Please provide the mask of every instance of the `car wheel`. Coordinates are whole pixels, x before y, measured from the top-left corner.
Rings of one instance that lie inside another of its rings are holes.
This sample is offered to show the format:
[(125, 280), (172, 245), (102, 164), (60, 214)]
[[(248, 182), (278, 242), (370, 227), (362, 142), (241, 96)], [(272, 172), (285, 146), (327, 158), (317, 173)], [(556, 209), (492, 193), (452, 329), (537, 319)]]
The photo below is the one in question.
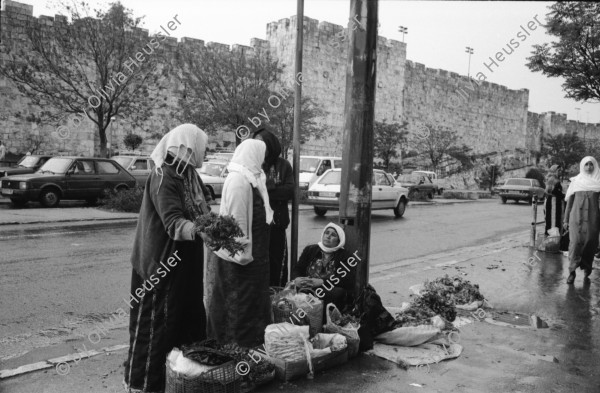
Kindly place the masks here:
[(502, 204), (506, 204), (507, 200), (507, 198), (505, 197), (501, 197)]
[(514, 200), (516, 205), (517, 204), (519, 203), (519, 200), (517, 199)]
[(442, 189), (438, 189), (438, 195), (441, 196), (442, 195), (444, 190)]
[(46, 189), (41, 192), (40, 197), (40, 202), (43, 206), (48, 207), (55, 207), (59, 204), (60, 200), (60, 198), (59, 194), (56, 190), (52, 189)]
[(326, 212), (327, 214), (327, 210), (326, 208), (322, 208), (314, 206), (314, 212), (319, 216), (325, 216)]
[(129, 189), (126, 185), (120, 185), (114, 189), (118, 192), (125, 191)]
[(24, 207), (27, 203), (29, 201), (15, 198), (10, 198), (10, 199), (12, 203), (15, 207)]
[(91, 198), (87, 198), (86, 201), (89, 205), (94, 206), (98, 203), (98, 199), (97, 197), (93, 197)]
[(527, 199), (526, 202), (530, 205), (534, 204), (533, 203), (533, 199), (531, 197)]
[(428, 193), (427, 195), (428, 199), (433, 199), (434, 198), (433, 193)]
[(405, 212), (406, 206), (406, 201), (404, 200), (400, 200), (395, 208), (393, 209), (395, 216), (399, 218), (403, 216)]

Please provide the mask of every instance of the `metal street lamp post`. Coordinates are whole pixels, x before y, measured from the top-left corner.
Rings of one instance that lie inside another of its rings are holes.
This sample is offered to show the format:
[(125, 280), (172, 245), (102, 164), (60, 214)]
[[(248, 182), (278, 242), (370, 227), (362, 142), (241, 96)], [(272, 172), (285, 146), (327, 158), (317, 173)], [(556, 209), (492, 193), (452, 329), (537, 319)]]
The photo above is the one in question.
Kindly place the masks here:
[(404, 35), (407, 34), (407, 29), (408, 31), (407, 27), (401, 26), (399, 26), (399, 30), (398, 31), (402, 33), (402, 42), (404, 42)]
[(468, 70), (468, 78), (470, 75), (470, 68), (471, 56), (474, 52), (474, 49), (470, 47), (467, 46), (466, 49), (466, 53), (470, 54), (469, 55)]

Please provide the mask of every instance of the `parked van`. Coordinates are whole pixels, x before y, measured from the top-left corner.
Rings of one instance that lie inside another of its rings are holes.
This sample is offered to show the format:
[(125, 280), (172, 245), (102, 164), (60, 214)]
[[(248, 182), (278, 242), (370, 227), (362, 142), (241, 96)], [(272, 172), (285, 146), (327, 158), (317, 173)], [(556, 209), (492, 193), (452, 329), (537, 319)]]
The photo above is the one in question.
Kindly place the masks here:
[(417, 170), (419, 171), (413, 171), (411, 175), (427, 176), (435, 186), (435, 191), (439, 194), (437, 195), (442, 195), (445, 187), (445, 179), (440, 179), (435, 172), (429, 171)]
[(329, 169), (342, 168), (342, 157), (322, 156), (300, 156), (299, 181), (299, 188), (307, 190), (323, 173)]

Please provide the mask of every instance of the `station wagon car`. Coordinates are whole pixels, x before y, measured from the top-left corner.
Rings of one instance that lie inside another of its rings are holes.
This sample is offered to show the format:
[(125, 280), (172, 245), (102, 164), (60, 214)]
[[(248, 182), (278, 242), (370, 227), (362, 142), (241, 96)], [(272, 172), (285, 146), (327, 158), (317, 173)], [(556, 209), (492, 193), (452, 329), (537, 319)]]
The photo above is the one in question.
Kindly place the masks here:
[(507, 202), (508, 199), (514, 200), (516, 204), (520, 200), (524, 200), (531, 204), (533, 200), (533, 197), (537, 195), (538, 201), (542, 200), (545, 194), (545, 190), (540, 185), (537, 179), (519, 178), (510, 178), (506, 180), (505, 184), (497, 188), (503, 204)]
[[(400, 186), (400, 184), (394, 181), (393, 176), (381, 170), (374, 170), (372, 181), (372, 193), (371, 210), (377, 210), (392, 209), (396, 217), (402, 217), (409, 201), (408, 196), (408, 189)], [(320, 216), (324, 216), (329, 209), (334, 210), (339, 210), (339, 201), (341, 186), (341, 169), (330, 169), (321, 176), (316, 181), (308, 190), (308, 195), (307, 204), (313, 205), (315, 213)]]
[(39, 201), (44, 207), (54, 207), (58, 205), (61, 199), (70, 200), (84, 200), (94, 204), (104, 193), (104, 189), (123, 190), (136, 187), (136, 179), (116, 162), (108, 159), (80, 157), (53, 157), (44, 164), (37, 173), (4, 177), (0, 181), (0, 192), (4, 197), (9, 197), (14, 205), (19, 206), (25, 205), (29, 201)]

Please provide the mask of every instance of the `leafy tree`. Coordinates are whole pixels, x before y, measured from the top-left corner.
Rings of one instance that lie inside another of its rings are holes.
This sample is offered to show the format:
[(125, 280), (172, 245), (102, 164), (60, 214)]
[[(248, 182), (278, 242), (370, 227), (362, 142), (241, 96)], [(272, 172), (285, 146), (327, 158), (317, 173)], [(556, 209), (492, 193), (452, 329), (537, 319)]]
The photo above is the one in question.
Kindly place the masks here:
[[(284, 158), (292, 144), (294, 105), (294, 93), (282, 80), (283, 69), (275, 59), (266, 51), (248, 53), (241, 49), (231, 51), (209, 46), (193, 51), (178, 51), (178, 59), (180, 60), (179, 77), (184, 86), (184, 91), (180, 103), (181, 110), (176, 116), (183, 121), (191, 122), (209, 130), (221, 128), (236, 130), (236, 139), (237, 143), (261, 126), (267, 124), (281, 142)], [(313, 137), (318, 139), (329, 134), (329, 131), (316, 120), (325, 114), (310, 97), (303, 96), (301, 102), (302, 109), (301, 128), (301, 143)], [(299, 79), (291, 83), (302, 83)]]
[(107, 10), (96, 9), (92, 12), (88, 3), (67, 0), (61, 4), (71, 23), (65, 17), (56, 19), (51, 26), (37, 19), (29, 18), (24, 31), (27, 41), (26, 46), (21, 43), (20, 25), (16, 25), (12, 18), (7, 19), (6, 41), (2, 47), (2, 53), (6, 59), (0, 66), (0, 75), (14, 82), (19, 90), (36, 105), (47, 110), (43, 112), (46, 119), (57, 120), (66, 114), (84, 114), (78, 121), (88, 118), (96, 126), (100, 141), (100, 154), (106, 157), (107, 147), (106, 131), (113, 116), (128, 117), (135, 126), (147, 118), (149, 111), (160, 104), (150, 93), (149, 86), (160, 87), (159, 82), (164, 81), (160, 71), (167, 71), (160, 43), (167, 38), (161, 34), (151, 39), (140, 29), (141, 18), (135, 18), (131, 11), (119, 3), (112, 3)]
[(406, 141), (408, 133), (407, 128), (408, 122), (404, 121), (402, 124), (396, 123), (386, 123), (386, 118), (382, 122), (376, 121), (374, 127), (374, 156), (382, 159), (384, 168), (388, 171), (390, 164), (390, 160), (399, 156), (398, 152), (398, 148), (400, 144)]
[(143, 138), (139, 135), (133, 133), (129, 133), (124, 137), (123, 142), (126, 147), (130, 150), (135, 150), (142, 144), (143, 140)]
[(484, 166), (481, 172), (479, 186), (484, 189), (488, 188), (491, 192), (497, 181), (504, 173), (504, 169), (501, 166), (494, 164), (491, 164)]
[(525, 178), (531, 179), (535, 179), (539, 182), (541, 187), (545, 189), (546, 188), (545, 183), (545, 177), (544, 175), (539, 169), (535, 168), (530, 168), (525, 175)]
[(549, 166), (550, 165), (558, 164), (566, 173), (571, 166), (578, 163), (586, 154), (586, 144), (575, 134), (558, 134), (557, 136), (549, 135), (543, 139), (542, 154), (543, 156), (547, 157)]
[(459, 137), (457, 133), (446, 127), (436, 126), (429, 124), (425, 127), (427, 132), (423, 133), (419, 136), (412, 138), (415, 150), (427, 156), (431, 162), (434, 172), (437, 172), (445, 156), (457, 157), (463, 159), (467, 157), (467, 153), (471, 149), (466, 146), (459, 144)]
[(546, 28), (549, 35), (555, 36), (556, 40), (549, 44), (535, 45), (527, 66), (534, 72), (541, 72), (545, 75), (564, 78), (565, 82), (563, 87), (567, 94), (566, 98), (572, 98), (578, 101), (593, 101), (600, 102), (600, 4), (593, 2), (556, 2), (550, 8), (551, 12), (548, 14)]

